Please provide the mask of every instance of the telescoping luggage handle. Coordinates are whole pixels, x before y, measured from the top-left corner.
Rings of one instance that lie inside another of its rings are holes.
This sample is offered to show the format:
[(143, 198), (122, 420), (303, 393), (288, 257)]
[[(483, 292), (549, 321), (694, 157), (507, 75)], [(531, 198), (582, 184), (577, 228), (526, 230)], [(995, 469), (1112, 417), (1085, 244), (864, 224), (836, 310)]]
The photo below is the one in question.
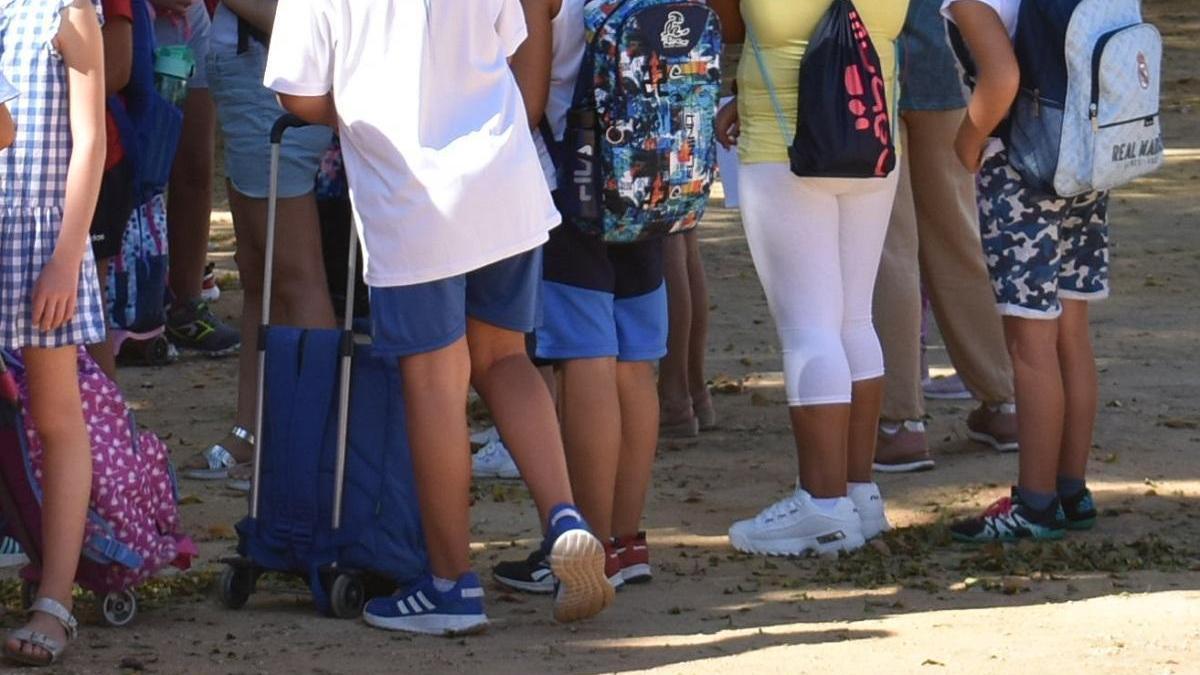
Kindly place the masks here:
[[(261, 473), (261, 455), (263, 444), (266, 353), (266, 334), (270, 321), (278, 194), (278, 179), (282, 139), (287, 130), (310, 125), (295, 115), (287, 114), (280, 117), (273, 125), (270, 137), (270, 165), (265, 262), (264, 267), (262, 312), (258, 335), (257, 374), (254, 462), (250, 509), (250, 518), (257, 518), (258, 514)], [(358, 245), (356, 227), (350, 226), (347, 271), (347, 285), (340, 355), (341, 360), (338, 402), (335, 478), (332, 523), (333, 530), (340, 528), (349, 419), (349, 400), (353, 346), (353, 325), (357, 254)]]

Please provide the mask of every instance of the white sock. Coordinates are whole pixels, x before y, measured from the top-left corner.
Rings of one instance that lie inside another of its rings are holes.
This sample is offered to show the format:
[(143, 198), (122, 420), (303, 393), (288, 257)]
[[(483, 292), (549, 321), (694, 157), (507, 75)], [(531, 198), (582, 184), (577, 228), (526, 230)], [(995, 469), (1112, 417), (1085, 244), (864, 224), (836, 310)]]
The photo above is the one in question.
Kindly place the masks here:
[(819, 498), (813, 497), (811, 500), (815, 507), (819, 510), (826, 513), (833, 513), (835, 510), (841, 498)]
[(452, 580), (441, 578), (433, 575), (432, 579), (435, 589), (439, 592), (444, 593), (454, 588), (456, 582)]
[(848, 495), (852, 497), (857, 496), (869, 499), (876, 496), (880, 496), (877, 484), (873, 482), (849, 482), (847, 487)]

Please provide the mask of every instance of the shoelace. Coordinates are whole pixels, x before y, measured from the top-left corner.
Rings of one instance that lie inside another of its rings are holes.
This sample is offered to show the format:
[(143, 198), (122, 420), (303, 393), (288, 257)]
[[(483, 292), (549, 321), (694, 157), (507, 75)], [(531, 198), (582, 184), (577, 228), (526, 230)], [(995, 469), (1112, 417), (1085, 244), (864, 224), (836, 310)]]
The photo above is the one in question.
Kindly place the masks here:
[(794, 495), (789, 495), (768, 507), (759, 514), (757, 518), (760, 522), (768, 522), (778, 518), (795, 512), (799, 510), (800, 506), (797, 502)]

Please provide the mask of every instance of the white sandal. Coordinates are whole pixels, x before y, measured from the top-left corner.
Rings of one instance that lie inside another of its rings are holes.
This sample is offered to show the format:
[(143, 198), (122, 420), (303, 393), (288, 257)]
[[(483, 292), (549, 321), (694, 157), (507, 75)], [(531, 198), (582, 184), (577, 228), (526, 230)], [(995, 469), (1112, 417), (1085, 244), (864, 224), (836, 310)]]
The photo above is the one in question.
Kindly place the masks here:
[[(3, 651), (6, 658), (18, 664), (43, 667), (56, 663), (68, 644), (76, 638), (78, 623), (76, 619), (67, 608), (53, 598), (43, 597), (35, 600), (28, 613), (40, 612), (48, 615), (57, 620), (66, 632), (68, 638), (63, 643), (43, 633), (26, 628), (17, 629), (9, 633)], [(43, 650), (49, 654), (49, 659), (27, 654), (21, 649), (14, 650), (9, 648), (7, 640), (15, 640), (23, 645), (30, 645)]]
[[(207, 468), (186, 468), (181, 472), (181, 476), (186, 479), (205, 481), (225, 480), (229, 478), (230, 470), (240, 464), (231, 452), (218, 442), (200, 454), (207, 463)], [(252, 447), (255, 445), (255, 438), (252, 432), (240, 426), (234, 426), (229, 434)]]

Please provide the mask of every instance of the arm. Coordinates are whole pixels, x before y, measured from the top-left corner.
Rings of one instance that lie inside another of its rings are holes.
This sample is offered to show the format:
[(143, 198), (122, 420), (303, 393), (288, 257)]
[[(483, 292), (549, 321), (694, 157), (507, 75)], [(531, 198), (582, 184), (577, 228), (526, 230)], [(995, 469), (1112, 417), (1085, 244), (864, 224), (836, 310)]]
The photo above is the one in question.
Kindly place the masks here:
[(536, 128), (544, 116), (549, 92), (552, 61), (552, 20), (561, 8), (561, 0), (522, 0), (528, 36), (511, 58), (510, 64), (524, 101), (530, 128)]
[(131, 76), (133, 47), (132, 22), (126, 17), (108, 17), (101, 31), (103, 38), (103, 52), (106, 94), (111, 95), (125, 88)]
[(6, 104), (0, 104), (0, 149), (9, 147), (15, 139), (15, 132), (16, 134), (15, 124), (9, 112)]
[(950, 12), (977, 65), (977, 82), (955, 142), (955, 149), (964, 167), (973, 172), (978, 170), (988, 137), (1006, 117), (1018, 92), (1020, 81), (1020, 72), (1008, 33), (1000, 17), (993, 8), (977, 0), (959, 0), (950, 7)]
[(723, 39), (726, 44), (742, 44), (745, 39), (745, 26), (743, 18), (740, 12), (739, 0), (710, 0), (710, 5), (717, 13), (721, 22)]
[(232, 11), (255, 28), (268, 34), (272, 31), (277, 4), (277, 0), (224, 0), (224, 4)]
[(278, 97), (280, 104), (284, 109), (311, 124), (317, 124), (329, 126), (335, 129), (338, 127), (338, 121), (336, 108), (332, 94), (326, 94), (322, 96), (299, 96), (279, 93)]
[(60, 327), (74, 316), (80, 269), (89, 241), (89, 231), (98, 197), (106, 150), (105, 145), (103, 41), (97, 15), (90, 0), (75, 0), (74, 4), (63, 10), (63, 20), (56, 38), (56, 46), (67, 68), (70, 126), (72, 138), (72, 148), (67, 171), (66, 194), (62, 223), (52, 258), (42, 270), (34, 291), (33, 306), (33, 323), (47, 331)]

